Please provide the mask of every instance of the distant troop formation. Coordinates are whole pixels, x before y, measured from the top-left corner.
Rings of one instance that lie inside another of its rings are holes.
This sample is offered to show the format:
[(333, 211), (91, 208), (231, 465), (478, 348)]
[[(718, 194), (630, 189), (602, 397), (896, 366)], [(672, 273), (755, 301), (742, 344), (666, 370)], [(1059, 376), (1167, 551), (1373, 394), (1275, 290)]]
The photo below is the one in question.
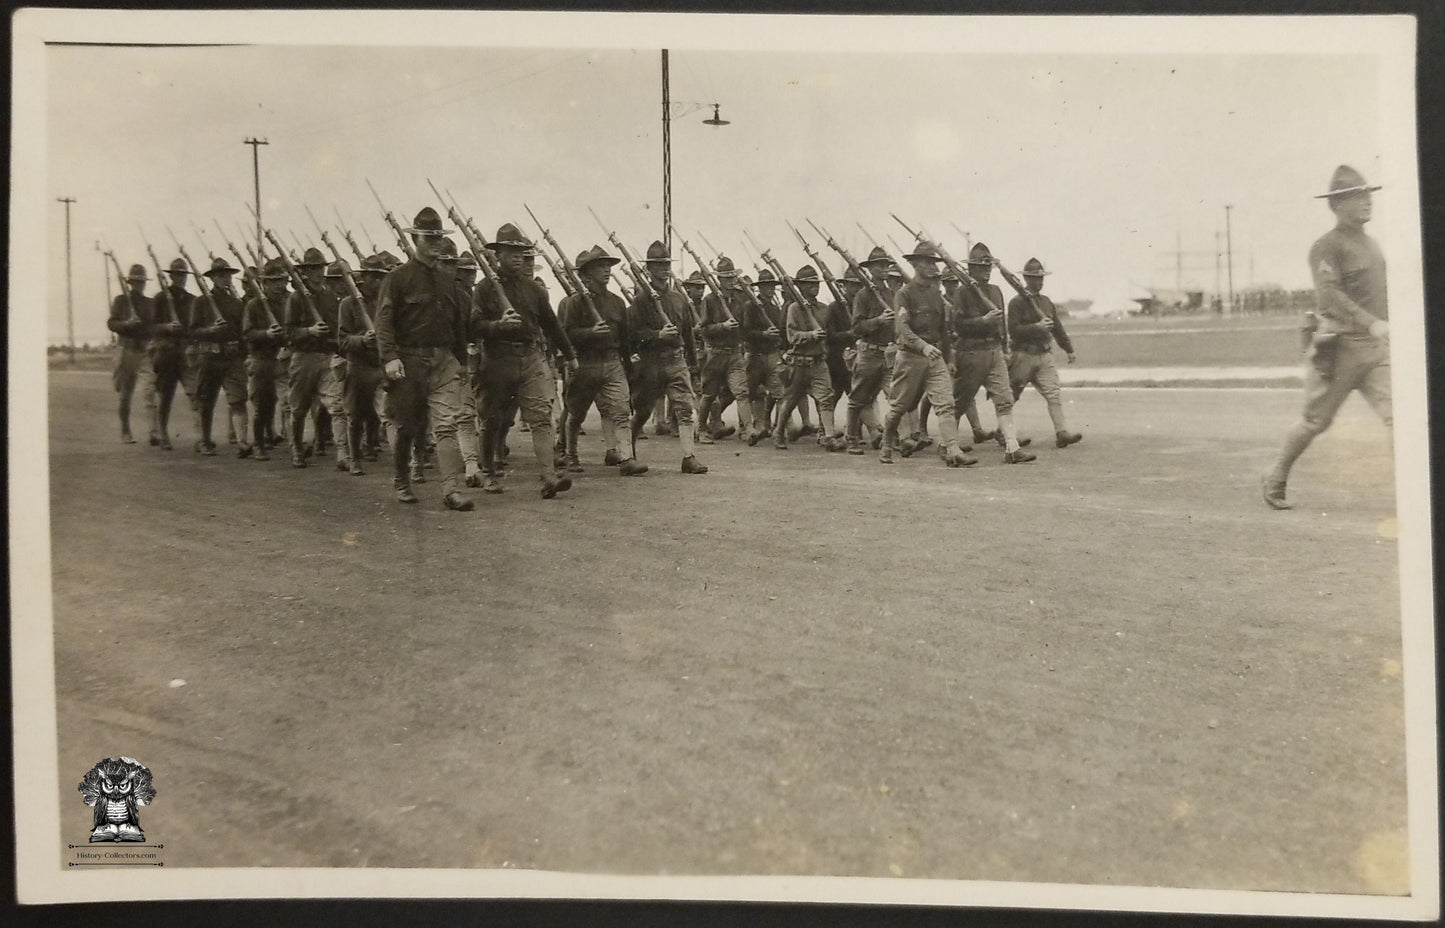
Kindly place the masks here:
[[(330, 258), (318, 247), (287, 248), (268, 230), (273, 255), (225, 242), (240, 268), (215, 252), (203, 271), (185, 250), (164, 270), (148, 245), (161, 290), (148, 296), (146, 266), (114, 267), (124, 290), (111, 306), (109, 324), (121, 347), (114, 376), (123, 442), (133, 443), (129, 413), (137, 389), (143, 398), (152, 446), (171, 451), (173, 401), (178, 383), (190, 403), (197, 454), (216, 455), (214, 411), (225, 393), (228, 435), (239, 457), (264, 462), (284, 444), (293, 467), (305, 468), (334, 448), (336, 468), (357, 476), (388, 447), (395, 497), (410, 504), (429, 467), (437, 471), (446, 508), (473, 509), (464, 486), (500, 494), (510, 463), (509, 433), (518, 419), (530, 437), (544, 499), (566, 491), (584, 469), (578, 438), (592, 406), (601, 414), (604, 463), (628, 478), (648, 472), (635, 453), (646, 421), (656, 416), (656, 434), (678, 437), (682, 474), (706, 474), (695, 447), (730, 439), (788, 449), (790, 441), (811, 434), (826, 451), (863, 455), (871, 445), (884, 465), (934, 445), (927, 418), (936, 417), (937, 455), (949, 468), (974, 465), (973, 443), (998, 443), (1007, 464), (1035, 461), (1013, 424), (1012, 405), (1030, 383), (1046, 400), (1059, 449), (1081, 440), (1066, 424), (1052, 352), (1056, 343), (1074, 360), (1073, 347), (1043, 286), (1046, 268), (1031, 257), (1019, 278), (1001, 270), (1017, 294), (1007, 302), (990, 277), (1000, 266), (983, 243), (974, 244), (963, 266), (923, 235), (901, 263), (878, 245), (860, 262), (821, 231), (847, 267), (836, 277), (794, 228), (812, 262), (790, 274), (764, 249), (751, 277), (724, 254), (707, 263), (684, 241), (681, 246), (700, 268), (679, 281), (669, 247), (656, 240), (639, 261), (614, 234), (570, 259), (538, 222), (551, 253), (507, 222), (490, 242), (452, 205), (446, 213), (470, 246), (460, 252), (439, 212), (426, 206), (406, 229), (382, 208), (406, 259), (381, 250), (365, 254), (345, 230), (355, 269), (317, 224)], [(555, 310), (535, 263), (543, 259), (565, 292)], [(996, 411), (996, 428), (984, 430), (974, 401), (981, 388)], [(724, 424), (722, 414), (735, 405), (737, 428)], [(959, 436), (966, 416), (973, 442)]]

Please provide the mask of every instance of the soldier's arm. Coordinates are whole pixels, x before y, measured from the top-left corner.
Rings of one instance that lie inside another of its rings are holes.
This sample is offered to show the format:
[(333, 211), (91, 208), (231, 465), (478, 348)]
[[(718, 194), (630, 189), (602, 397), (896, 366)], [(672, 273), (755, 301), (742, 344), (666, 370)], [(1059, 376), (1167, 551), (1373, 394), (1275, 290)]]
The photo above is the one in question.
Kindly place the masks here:
[(656, 328), (651, 315), (652, 307), (650, 298), (639, 292), (627, 309), (627, 318), (633, 345), (638, 348), (652, 347), (658, 343), (660, 329)]
[(895, 339), (900, 347), (921, 354), (926, 352), (927, 343), (913, 331), (911, 327), (907, 301), (902, 291), (895, 298), (894, 310), (896, 314), (894, 325)]
[(121, 335), (132, 335), (140, 326), (142, 322), (138, 319), (131, 319), (126, 294), (121, 294), (111, 304), (107, 326), (109, 330)]
[[(956, 336), (974, 337), (991, 335), (997, 331), (997, 324), (983, 321), (982, 315), (975, 315), (972, 311), (976, 296), (965, 293), (960, 295), (956, 308), (950, 315), (952, 320), (951, 325), (953, 332)], [(985, 313), (992, 309), (992, 305), (979, 308)]]
[(245, 340), (251, 344), (259, 346), (271, 345), (274, 340), (268, 333), (269, 323), (266, 318), (265, 311), (259, 299), (252, 298), (243, 309), (243, 332)]
[(1024, 321), (1035, 319), (1035, 314), (1032, 306), (1024, 296), (1017, 296), (1009, 302), (1008, 311), (1010, 337), (1016, 341), (1022, 340), (1027, 343), (1039, 343), (1049, 332), (1049, 328), (1040, 321)]
[(306, 315), (302, 296), (298, 291), (288, 294), (285, 305), (284, 318), (284, 327), (288, 341), (293, 343), (306, 337), (309, 326), (305, 323)]
[(709, 294), (704, 299), (702, 308), (703, 314), (703, 324), (700, 329), (705, 337), (714, 337), (720, 335), (726, 331), (726, 317), (721, 309), (719, 299), (715, 294)]
[(785, 314), (785, 331), (786, 339), (790, 346), (797, 346), (810, 340), (809, 336), (813, 330), (804, 317), (804, 309), (796, 303), (789, 302)]
[(378, 298), (375, 319), (378, 352), (383, 365), (399, 358), (399, 354), (394, 325), (394, 314), (395, 300), (393, 289), (396, 282), (396, 271), (392, 271), (384, 278)]
[(1338, 324), (1341, 328), (1349, 330), (1357, 329), (1368, 330), (1372, 324), (1382, 320), (1366, 310), (1348, 296), (1341, 287), (1341, 272), (1344, 257), (1337, 246), (1327, 238), (1316, 242), (1310, 253), (1310, 266), (1316, 293), (1316, 302), (1320, 314)]
[(478, 284), (473, 296), (471, 318), (471, 326), (472, 334), (483, 339), (503, 338), (507, 334), (500, 321), (502, 313), (500, 303), (494, 292), (495, 287), (500, 285), (487, 278)]
[(538, 307), (538, 323), (555, 350), (560, 352), (569, 361), (576, 359), (576, 353), (572, 343), (563, 329), (551, 305), (546, 291), (539, 285), (537, 289)]
[(338, 347), (342, 353), (361, 352), (366, 350), (364, 334), (354, 298), (348, 295), (341, 303), (338, 309), (338, 324), (337, 329)]
[(691, 308), (685, 304), (686, 298), (675, 299), (681, 311), (677, 314), (683, 319), (678, 327), (679, 333), (678, 337), (681, 342), (687, 367), (691, 370), (698, 368), (698, 359), (696, 353), (696, 341)]
[(578, 346), (602, 340), (606, 337), (594, 331), (589, 314), (585, 313), (583, 299), (579, 293), (563, 297), (557, 308), (557, 317), (562, 328), (573, 345)]
[(853, 310), (853, 332), (860, 338), (886, 332), (893, 328), (894, 321), (882, 317), (881, 313), (872, 312), (877, 303), (877, 297), (869, 290), (864, 290), (855, 298)]
[(1057, 313), (1057, 308), (1050, 300), (1051, 317), (1054, 323), (1051, 333), (1056, 342), (1068, 354), (1072, 356), (1075, 352), (1071, 340), (1066, 332), (1061, 318)]

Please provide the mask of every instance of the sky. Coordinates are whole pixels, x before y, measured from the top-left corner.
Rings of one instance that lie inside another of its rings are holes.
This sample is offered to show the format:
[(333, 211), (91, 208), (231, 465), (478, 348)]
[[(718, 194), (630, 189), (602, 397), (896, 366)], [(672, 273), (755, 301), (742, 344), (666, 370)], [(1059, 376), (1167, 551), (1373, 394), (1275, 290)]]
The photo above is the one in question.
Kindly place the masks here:
[[(1268, 282), (1307, 287), (1306, 251), (1333, 222), (1321, 194), (1336, 163), (1350, 163), (1375, 181), (1382, 174), (1378, 58), (1370, 54), (1148, 53), (837, 52), (804, 46), (792, 51), (684, 48), (671, 52), (673, 222), (709, 259), (699, 235), (747, 267), (746, 230), (792, 271), (807, 260), (785, 223), (800, 227), (838, 272), (842, 266), (803, 222), (812, 218), (860, 257), (870, 246), (858, 223), (893, 252), (911, 242), (889, 213), (929, 232), (959, 258), (979, 239), (1014, 271), (1035, 255), (1051, 269), (1047, 290), (1057, 298), (1119, 302), (1148, 286), (1214, 289), (1229, 203), (1235, 288)], [(365, 182), (369, 179), (404, 226), (423, 205), (438, 206), (425, 181), (451, 191), (489, 237), (506, 220), (537, 237), (524, 203), (546, 223), (570, 256), (604, 239), (589, 206), (638, 254), (662, 234), (662, 114), (659, 48), (499, 48), (469, 39), (470, 47), (267, 45), (213, 48), (46, 47), (46, 186), (51, 198), (70, 196), (76, 342), (106, 340), (107, 277), (97, 242), (128, 264), (145, 260), (141, 228), (164, 265), (177, 254), (168, 226), (196, 259), (221, 246), (215, 220), (235, 239), (252, 224), (252, 136), (269, 140), (259, 151), (263, 218), (285, 239), (317, 240), (306, 205), (334, 232), (337, 210), (363, 240), (397, 251)], [(47, 321), (52, 342), (65, 340), (65, 210), (54, 202), (46, 232)], [(714, 102), (730, 126), (707, 126)], [(1388, 191), (1377, 198), (1376, 221), (1390, 209)]]

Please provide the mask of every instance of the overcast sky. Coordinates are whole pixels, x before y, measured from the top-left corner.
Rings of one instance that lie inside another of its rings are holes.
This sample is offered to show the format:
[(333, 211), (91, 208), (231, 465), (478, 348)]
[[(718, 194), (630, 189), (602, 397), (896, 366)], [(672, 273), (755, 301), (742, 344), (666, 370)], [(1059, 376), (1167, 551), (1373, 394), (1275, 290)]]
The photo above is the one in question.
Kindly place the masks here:
[[(743, 229), (770, 247), (791, 271), (805, 259), (783, 222), (818, 221), (858, 253), (868, 251), (857, 221), (875, 235), (909, 244), (889, 212), (927, 228), (960, 258), (967, 249), (955, 223), (1016, 270), (1033, 255), (1053, 269), (1048, 288), (1057, 298), (1119, 299), (1140, 285), (1175, 286), (1177, 241), (1183, 245), (1185, 286), (1214, 288), (1216, 240), (1232, 203), (1235, 287), (1269, 281), (1307, 287), (1306, 250), (1332, 222), (1321, 193), (1336, 163), (1352, 163), (1373, 180), (1381, 176), (1378, 58), (1366, 54), (937, 54), (715, 51), (691, 49), (671, 53), (673, 221), (689, 239), (698, 231), (735, 259), (744, 260)], [(425, 179), (451, 190), (489, 236), (507, 219), (536, 234), (521, 205), (530, 204), (572, 255), (602, 238), (585, 207), (591, 205), (638, 252), (661, 235), (661, 110), (659, 49), (310, 47), (116, 48), (50, 46), (46, 51), (48, 188), (51, 197), (72, 195), (76, 340), (103, 340), (107, 300), (97, 240), (127, 263), (143, 260), (141, 226), (165, 263), (176, 254), (167, 225), (201, 258), (193, 221), (216, 248), (213, 217), (233, 231), (250, 225), (252, 150), (242, 140), (259, 136), (263, 213), (268, 227), (316, 238), (303, 204), (332, 226), (337, 207), (352, 226), (396, 252), (364, 181), (369, 178), (403, 222), (433, 200)], [(48, 319), (52, 341), (65, 334), (64, 210), (55, 202), (47, 234)], [(731, 126), (703, 125), (715, 101)], [(1377, 200), (1377, 220), (1391, 208), (1388, 191)]]

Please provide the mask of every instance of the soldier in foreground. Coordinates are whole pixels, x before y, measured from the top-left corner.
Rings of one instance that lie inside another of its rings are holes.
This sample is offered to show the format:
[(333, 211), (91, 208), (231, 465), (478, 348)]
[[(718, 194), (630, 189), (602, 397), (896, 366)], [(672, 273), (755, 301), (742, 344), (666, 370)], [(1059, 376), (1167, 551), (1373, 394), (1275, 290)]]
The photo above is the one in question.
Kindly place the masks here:
[(915, 407), (923, 395), (928, 395), (938, 415), (938, 428), (941, 444), (940, 456), (948, 467), (962, 467), (977, 463), (977, 459), (966, 456), (959, 448), (950, 371), (952, 360), (947, 328), (948, 308), (944, 301), (940, 281), (939, 257), (931, 245), (921, 245), (905, 257), (915, 268), (914, 277), (895, 296), (896, 330), (898, 353), (892, 378), (893, 398), (885, 424), (879, 463), (891, 464), (899, 423), (906, 411)]
[(193, 334), (202, 344), (196, 390), (202, 440), (206, 453), (215, 454), (214, 445), (211, 440), (214, 412), (220, 393), (224, 391), (230, 428), (239, 439), (238, 458), (250, 457), (254, 449), (246, 437), (249, 431), (247, 420), (247, 381), (243, 335), (245, 307), (233, 289), (233, 275), (238, 271), (218, 256), (204, 275), (210, 280), (209, 305), (214, 307), (220, 318), (211, 320), (209, 325), (192, 329)]
[(1069, 363), (1074, 363), (1075, 355), (1071, 341), (1058, 318), (1056, 309), (1049, 298), (1042, 294), (1043, 279), (1049, 272), (1037, 258), (1030, 258), (1023, 267), (1024, 293), (1015, 296), (1008, 306), (1009, 327), (1014, 353), (1009, 362), (1009, 376), (1013, 398), (1016, 403), (1025, 387), (1030, 384), (1044, 397), (1055, 432), (1057, 448), (1064, 448), (1081, 440), (1083, 435), (1068, 430), (1062, 404), (1060, 383), (1052, 352), (1055, 341), (1065, 350)]
[[(645, 263), (646, 286), (639, 286), (632, 304), (628, 307), (627, 317), (633, 348), (639, 356), (632, 386), (632, 432), (634, 436), (640, 431), (650, 410), (659, 398), (668, 398), (676, 412), (682, 457), (681, 472), (687, 474), (705, 474), (709, 469), (695, 458), (693, 434), (694, 399), (689, 369), (697, 367), (692, 329), (692, 314), (685, 297), (673, 284), (670, 253), (660, 240), (648, 247)], [(655, 301), (648, 289), (658, 294)]]
[(764, 268), (757, 282), (758, 302), (748, 301), (742, 321), (743, 334), (746, 347), (747, 391), (751, 400), (753, 431), (748, 437), (748, 445), (754, 445), (776, 429), (786, 429), (787, 422), (772, 422), (777, 406), (783, 398), (783, 373), (784, 323), (783, 310), (774, 297), (778, 282), (771, 272)]
[(190, 316), (192, 295), (185, 289), (186, 269), (184, 260), (176, 258), (169, 267), (170, 285), (162, 287), (158, 302), (163, 302), (165, 319), (152, 328), (152, 357), (155, 375), (158, 407), (157, 419), (159, 435), (158, 446), (164, 450), (173, 450), (169, 435), (169, 420), (177, 385), (181, 383), (186, 371), (186, 331)]
[[(848, 394), (848, 407), (845, 437), (848, 454), (863, 455), (862, 425), (867, 424), (881, 440), (882, 431), (876, 418), (875, 405), (878, 397), (892, 373), (887, 351), (893, 342), (896, 315), (892, 305), (883, 303), (873, 289), (860, 280), (860, 287), (852, 306), (852, 333), (856, 339), (854, 364)], [(885, 275), (892, 263), (880, 247), (875, 247), (861, 266), (882, 293), (887, 294)]]
[(778, 426), (774, 431), (774, 446), (782, 450), (788, 447), (787, 423), (794, 408), (802, 404), (811, 396), (818, 407), (820, 421), (824, 431), (823, 445), (827, 451), (842, 451), (845, 444), (834, 436), (834, 390), (827, 363), (827, 332), (822, 310), (816, 299), (821, 282), (817, 270), (809, 264), (799, 269), (792, 279), (805, 303), (790, 302), (786, 310), (786, 337), (791, 348), (793, 359), (791, 376), (777, 418)]
[(287, 296), (287, 275), (280, 259), (274, 258), (266, 262), (260, 275), (262, 291), (246, 303), (243, 313), (243, 330), (248, 349), (246, 364), (249, 397), (251, 402), (254, 439), (253, 458), (258, 461), (269, 461), (268, 448), (275, 444), (274, 419), (278, 395), (276, 385), (276, 369), (284, 363), (278, 359), (278, 354), (285, 344), (285, 333), (277, 315)]
[(410, 466), (413, 447), (424, 448), (428, 422), (436, 442), (444, 505), (451, 510), (470, 511), (474, 502), (459, 491), (463, 466), (456, 436), (456, 424), (460, 409), (467, 336), (465, 308), (461, 304), (452, 272), (440, 262), (445, 231), (435, 210), (425, 206), (405, 232), (413, 237), (416, 256), (387, 275), (379, 295), (376, 319), (376, 341), (389, 385), (388, 414), (396, 427), (393, 455), (394, 490), (400, 503), (418, 502), (411, 488)]
[(135, 444), (130, 425), (130, 414), (133, 396), (139, 386), (149, 424), (151, 445), (159, 442), (156, 408), (155, 372), (148, 353), (151, 330), (156, 318), (155, 302), (144, 293), (148, 277), (143, 265), (137, 264), (131, 266), (122, 283), (125, 289), (111, 304), (107, 327), (118, 336), (119, 350), (111, 382), (119, 395), (119, 413), (122, 443)]
[(595, 246), (577, 255), (575, 269), (586, 294), (579, 292), (565, 297), (558, 306), (558, 320), (577, 353), (579, 367), (568, 377), (565, 387), (565, 461), (568, 472), (583, 472), (577, 450), (582, 421), (594, 402), (604, 422), (611, 423), (612, 428), (604, 430), (607, 456), (617, 458), (621, 476), (637, 476), (648, 470), (635, 459), (629, 396), (630, 354), (623, 349), (632, 342), (627, 309), (620, 297), (608, 290), (612, 267), (622, 260), (607, 253), (601, 246)]
[(571, 372), (577, 370), (576, 356), (551, 307), (545, 288), (525, 269), (526, 255), (534, 246), (513, 223), (505, 223), (486, 247), (497, 254), (498, 281), (485, 280), (474, 292), (469, 331), (482, 341), (485, 360), (483, 367), (483, 491), (497, 493), (503, 489), (497, 479), (497, 456), (506, 433), (504, 420), (517, 408), (530, 431), (544, 500), (572, 488), (570, 478), (556, 471), (551, 407), (556, 393), (556, 382), (546, 358), (547, 345), (562, 353)]
[[(967, 271), (984, 297), (970, 287), (961, 287), (956, 297), (952, 328), (954, 339), (953, 353), (954, 367), (953, 392), (955, 410), (972, 407), (979, 388), (983, 386), (996, 411), (998, 427), (1004, 442), (1006, 463), (1024, 463), (1035, 459), (1035, 455), (1021, 448), (1012, 413), (1013, 398), (1002, 343), (1004, 304), (1001, 288), (989, 282), (992, 269), (991, 253), (983, 242), (977, 242), (969, 252)], [(984, 442), (990, 437), (973, 425), (975, 441)]]
[(1344, 400), (1357, 389), (1389, 429), (1393, 424), (1385, 259), (1377, 243), (1363, 229), (1372, 216), (1372, 193), (1382, 188), (1368, 184), (1359, 172), (1347, 165), (1339, 165), (1332, 176), (1329, 191), (1323, 195), (1336, 218), (1336, 226), (1317, 240), (1310, 249), (1309, 262), (1316, 293), (1316, 317), (1305, 331), (1309, 340), (1303, 416), (1287, 433), (1275, 465), (1261, 480), (1264, 502), (1276, 511), (1292, 508), (1285, 495), (1291, 467), (1316, 436), (1328, 429)]
[(740, 320), (748, 300), (737, 285), (738, 272), (731, 259), (723, 256), (716, 261), (715, 274), (724, 294), (710, 293), (702, 303), (702, 336), (707, 348), (707, 361), (702, 370), (703, 392), (699, 406), (699, 421), (706, 424), (714, 413), (715, 403), (718, 417), (727, 402), (721, 398), (730, 393), (737, 403), (739, 441), (747, 438), (753, 428), (746, 362), (742, 347)]

